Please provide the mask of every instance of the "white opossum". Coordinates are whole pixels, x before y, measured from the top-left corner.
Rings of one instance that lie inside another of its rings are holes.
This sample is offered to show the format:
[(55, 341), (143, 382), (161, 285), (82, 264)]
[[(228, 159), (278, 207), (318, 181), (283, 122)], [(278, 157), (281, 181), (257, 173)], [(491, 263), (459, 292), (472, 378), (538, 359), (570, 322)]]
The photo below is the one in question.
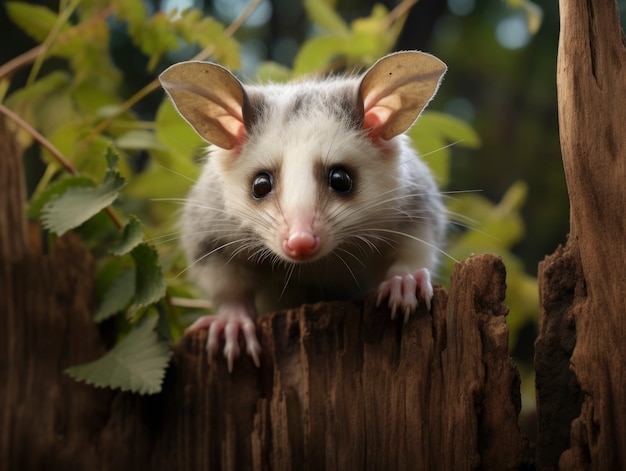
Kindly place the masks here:
[(212, 144), (209, 157), (185, 204), (182, 222), (182, 242), (195, 280), (216, 305), (216, 315), (201, 317), (187, 332), (208, 328), (208, 360), (215, 356), (221, 345), (230, 371), (239, 353), (239, 333), (244, 336), (247, 352), (258, 367), (260, 348), (254, 325), (256, 314), (316, 301), (356, 298), (369, 290), (378, 289), (378, 303), (387, 300), (393, 318), (401, 310), (406, 321), (421, 297), (429, 308), (433, 291), (429, 271), (434, 267), (445, 230), (446, 219), (442, 199), (430, 171), (411, 148), (405, 133), (435, 94), (447, 66), (437, 58), (421, 52), (409, 51), (385, 56), (361, 76), (255, 86), (242, 84), (228, 71), (219, 65), (200, 62), (186, 62), (173, 65), (161, 74), (160, 81), (180, 113), (203, 138)]

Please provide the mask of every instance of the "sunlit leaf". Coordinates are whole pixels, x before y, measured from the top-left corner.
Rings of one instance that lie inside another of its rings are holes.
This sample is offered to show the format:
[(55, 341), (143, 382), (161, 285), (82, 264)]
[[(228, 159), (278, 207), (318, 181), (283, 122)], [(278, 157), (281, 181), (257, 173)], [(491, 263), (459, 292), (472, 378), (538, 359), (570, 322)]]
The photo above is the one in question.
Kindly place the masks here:
[(263, 61), (257, 69), (256, 74), (259, 82), (262, 83), (270, 82), (279, 83), (287, 82), (291, 78), (292, 74), (290, 69), (274, 61)]
[[(6, 105), (18, 114), (27, 122), (36, 128), (46, 136), (64, 123), (75, 118), (69, 94), (70, 77), (66, 72), (54, 71), (42, 77), (27, 87), (15, 91), (7, 98)], [(19, 130), (17, 135), (21, 145), (26, 148), (32, 143), (32, 136), (23, 130)]]
[[(465, 122), (451, 115), (435, 111), (426, 111), (419, 119), (415, 126), (420, 126), (427, 127), (442, 137), (442, 139), (450, 143), (454, 143), (463, 147), (472, 148), (477, 148), (481, 145), (480, 137), (474, 129)], [(430, 152), (436, 149), (428, 149), (423, 152)]]
[(408, 133), (414, 145), (435, 176), (440, 186), (445, 188), (448, 183), (450, 168), (450, 145), (473, 148), (480, 147), (480, 138), (474, 129), (466, 123), (450, 115), (439, 112), (425, 111)]
[(68, 368), (65, 373), (75, 379), (97, 387), (107, 387), (144, 394), (154, 394), (160, 392), (171, 353), (166, 342), (160, 339), (155, 330), (157, 323), (157, 317), (149, 317), (138, 325), (120, 342), (104, 356), (93, 362)]
[[(24, 2), (13, 2), (9, 1), (5, 5), (7, 12), (12, 21), (31, 37), (39, 42), (43, 42), (46, 38), (57, 21), (57, 14), (48, 8), (42, 5), (36, 5)], [(69, 27), (65, 26), (62, 30), (65, 30)]]
[(141, 49), (149, 58), (149, 62), (147, 67), (148, 71), (153, 71), (161, 57), (168, 51), (177, 49), (180, 45), (172, 23), (168, 19), (166, 15), (162, 12), (158, 12), (149, 19), (145, 24), (140, 38), (138, 44)]
[(121, 102), (120, 97), (107, 88), (101, 87), (99, 83), (89, 82), (82, 81), (73, 88), (73, 97), (75, 101), (77, 109), (89, 117), (101, 117), (99, 114), (102, 109), (108, 107), (117, 107)]
[(343, 42), (334, 36), (319, 36), (310, 39), (302, 45), (294, 61), (294, 74), (297, 75), (318, 71), (334, 57), (342, 54), (343, 50)]
[[(158, 142), (166, 147), (173, 160), (179, 161), (183, 160), (190, 163), (197, 149), (201, 146), (206, 146), (207, 144), (180, 115), (173, 106), (170, 100), (163, 100), (157, 111), (155, 119), (155, 132)], [(170, 166), (172, 162), (161, 162)]]
[(174, 25), (177, 34), (181, 37), (189, 44), (196, 44), (202, 48), (211, 47), (211, 60), (231, 69), (238, 69), (241, 65), (239, 43), (231, 37), (224, 34), (225, 27), (213, 18), (209, 16), (203, 16), (199, 10), (195, 9), (188, 9), (181, 12), (179, 17), (175, 20)]
[(135, 150), (154, 149), (162, 149), (164, 148), (158, 141), (154, 133), (146, 130), (132, 130), (123, 134), (115, 140), (115, 147), (121, 149)]
[(111, 3), (115, 6), (115, 10), (118, 18), (127, 22), (131, 30), (131, 34), (137, 34), (136, 31), (141, 28), (147, 17), (147, 8), (145, 4), (142, 0), (113, 0)]
[(387, 20), (388, 11), (384, 5), (380, 4), (376, 4), (372, 9), (372, 14), (368, 17), (355, 19), (351, 24), (352, 36), (350, 41), (346, 43), (346, 51), (353, 56), (359, 58), (362, 63), (371, 65), (378, 59), (390, 51), (396, 41), (401, 29), (397, 27), (389, 28)]
[(349, 28), (338, 13), (324, 0), (304, 0), (304, 6), (309, 19), (319, 27), (327, 31), (337, 35), (347, 35), (349, 32)]

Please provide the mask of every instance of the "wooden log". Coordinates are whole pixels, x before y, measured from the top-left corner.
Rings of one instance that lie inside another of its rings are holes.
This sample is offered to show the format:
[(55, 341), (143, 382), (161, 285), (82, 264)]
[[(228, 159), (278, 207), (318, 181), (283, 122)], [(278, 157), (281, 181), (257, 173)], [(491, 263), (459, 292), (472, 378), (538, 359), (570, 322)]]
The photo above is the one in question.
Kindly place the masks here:
[(157, 441), (153, 463), (159, 469), (168, 469), (173, 457), (167, 444), (177, 441), (187, 453), (177, 456), (183, 469), (430, 469), (453, 470), (488, 469), (518, 469), (527, 463), (528, 443), (516, 424), (519, 410), (519, 376), (507, 353), (508, 333), (505, 322), (506, 309), (502, 304), (505, 288), (505, 271), (500, 259), (488, 255), (474, 257), (455, 268), (449, 295), (442, 288), (436, 288), (432, 315), (421, 309), (405, 326), (389, 319), (389, 313), (376, 309), (373, 294), (362, 302), (307, 305), (295, 310), (274, 313), (260, 319), (259, 324), (263, 352), (259, 371), (247, 358), (238, 361), (233, 375), (228, 375), (224, 361), (206, 362), (205, 332), (183, 340), (175, 349), (175, 363), (165, 385), (167, 427)]
[[(538, 407), (540, 418), (537, 461), (538, 469), (554, 469), (557, 465), (562, 469), (626, 469), (626, 325), (624, 290), (626, 283), (626, 133), (626, 50), (616, 2), (601, 0), (560, 0), (561, 25), (557, 76), (561, 148), (570, 201), (570, 233), (566, 245), (541, 265), (541, 330), (536, 352)], [(558, 362), (568, 357), (574, 377), (547, 374), (553, 359), (551, 354), (556, 332), (563, 336), (558, 341), (562, 346)], [(559, 396), (568, 397), (568, 416), (573, 412), (577, 418), (572, 422), (569, 440), (563, 441), (563, 420), (552, 422), (546, 419), (548, 415), (560, 415), (555, 408)], [(555, 436), (563, 455), (550, 452)], [(579, 387), (583, 396), (575, 398)]]

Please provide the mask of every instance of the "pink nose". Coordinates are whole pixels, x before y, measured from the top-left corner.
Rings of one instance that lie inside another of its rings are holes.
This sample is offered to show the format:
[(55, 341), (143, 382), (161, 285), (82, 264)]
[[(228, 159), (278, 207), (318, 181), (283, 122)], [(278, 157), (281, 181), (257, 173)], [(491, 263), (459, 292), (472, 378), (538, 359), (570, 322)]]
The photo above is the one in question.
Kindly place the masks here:
[(302, 259), (310, 257), (314, 255), (318, 252), (320, 245), (320, 241), (318, 237), (309, 232), (297, 232), (290, 234), (289, 238), (283, 242), (283, 248), (285, 252), (289, 257), (297, 259)]

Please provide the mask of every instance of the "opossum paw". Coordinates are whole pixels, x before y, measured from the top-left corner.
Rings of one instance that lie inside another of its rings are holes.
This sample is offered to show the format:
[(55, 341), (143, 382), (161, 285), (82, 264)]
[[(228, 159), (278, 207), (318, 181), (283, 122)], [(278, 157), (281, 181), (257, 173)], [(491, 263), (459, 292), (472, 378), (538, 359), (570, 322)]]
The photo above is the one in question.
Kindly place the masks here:
[(229, 372), (232, 372), (234, 362), (240, 355), (239, 338), (240, 331), (244, 338), (247, 352), (258, 368), (260, 364), (260, 356), (261, 348), (256, 333), (256, 327), (252, 315), (244, 305), (230, 304), (221, 306), (217, 314), (204, 316), (195, 321), (191, 326), (186, 329), (185, 334), (208, 328), (208, 335), (206, 347), (209, 363), (217, 355), (223, 342), (223, 355), (227, 362)]
[(391, 318), (395, 319), (397, 312), (402, 311), (405, 323), (408, 321), (410, 314), (416, 311), (418, 304), (418, 299), (422, 299), (429, 311), (431, 307), (431, 301), (433, 294), (433, 290), (430, 279), (430, 274), (428, 270), (424, 268), (412, 273), (393, 276), (379, 285), (378, 291), (377, 306), (380, 306), (385, 299), (391, 311)]

